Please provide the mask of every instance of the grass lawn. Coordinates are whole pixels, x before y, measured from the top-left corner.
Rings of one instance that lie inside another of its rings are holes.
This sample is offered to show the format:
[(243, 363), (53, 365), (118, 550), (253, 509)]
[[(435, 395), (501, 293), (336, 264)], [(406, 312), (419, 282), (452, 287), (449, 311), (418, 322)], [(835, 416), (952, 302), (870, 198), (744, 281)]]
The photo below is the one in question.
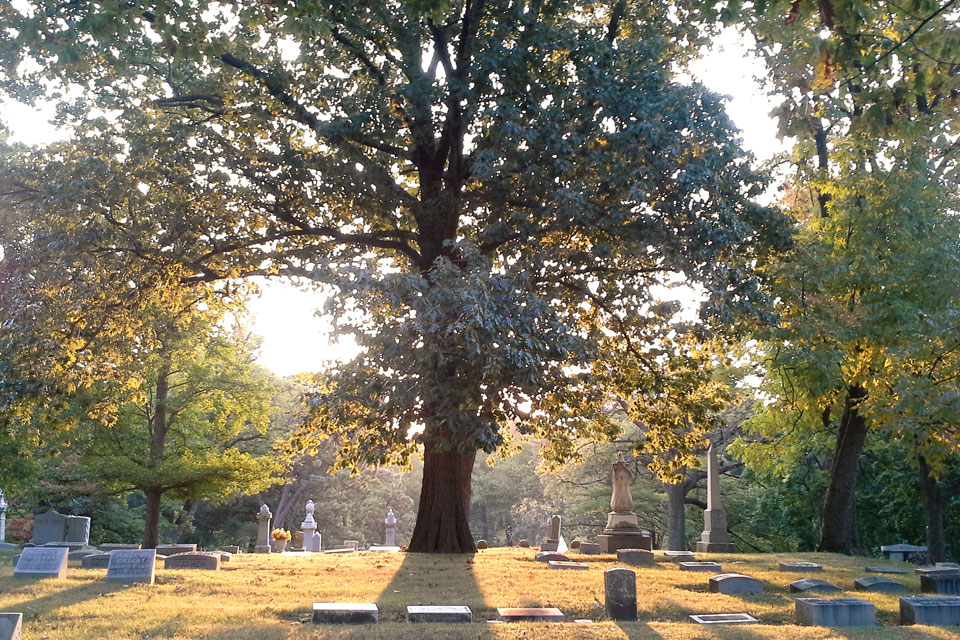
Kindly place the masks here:
[[(0, 612), (24, 613), (24, 640), (141, 640), (149, 638), (227, 640), (444, 638), (480, 640), (506, 638), (541, 640), (566, 638), (702, 640), (715, 639), (906, 639), (960, 638), (960, 627), (899, 627), (899, 596), (854, 592), (853, 581), (864, 574), (865, 565), (898, 563), (825, 554), (702, 554), (697, 558), (720, 561), (724, 572), (740, 572), (763, 580), (767, 593), (734, 597), (708, 592), (708, 573), (686, 573), (664, 561), (651, 568), (633, 567), (637, 571), (639, 622), (619, 624), (604, 620), (603, 570), (619, 565), (613, 556), (570, 556), (589, 563), (590, 571), (556, 571), (534, 560), (535, 549), (489, 549), (472, 556), (442, 556), (381, 552), (303, 556), (238, 554), (218, 572), (158, 569), (155, 586), (123, 586), (105, 582), (105, 569), (82, 569), (73, 561), (66, 580), (29, 580), (13, 578), (12, 553), (0, 553)], [(794, 626), (794, 595), (788, 593), (788, 584), (803, 577), (819, 577), (850, 590), (846, 595), (868, 599), (876, 604), (878, 626), (873, 629), (829, 629)], [(313, 601), (376, 602), (380, 609), (380, 624), (357, 627), (313, 625), (310, 619)], [(406, 624), (405, 607), (411, 604), (467, 604), (474, 612), (474, 625)], [(534, 623), (486, 624), (496, 618), (496, 607), (551, 606), (560, 608), (570, 621), (581, 618), (595, 620), (592, 625)], [(759, 625), (705, 628), (688, 621), (691, 613), (748, 612), (760, 621)], [(819, 575), (778, 572), (778, 562), (786, 560), (814, 561), (825, 567)], [(909, 575), (891, 577), (906, 584), (913, 594), (919, 594), (919, 579), (908, 564)]]

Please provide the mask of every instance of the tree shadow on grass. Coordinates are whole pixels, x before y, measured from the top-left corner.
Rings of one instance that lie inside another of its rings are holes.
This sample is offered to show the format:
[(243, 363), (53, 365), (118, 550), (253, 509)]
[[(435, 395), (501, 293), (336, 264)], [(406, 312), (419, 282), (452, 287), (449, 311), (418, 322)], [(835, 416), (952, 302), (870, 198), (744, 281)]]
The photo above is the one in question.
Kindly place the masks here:
[[(109, 583), (101, 580), (87, 582), (51, 592), (35, 598), (29, 598), (30, 583), (46, 582), (50, 579), (17, 579), (0, 581), (0, 592), (6, 597), (16, 597), (29, 596), (18, 603), (3, 605), (0, 612), (23, 613), (24, 625), (40, 619), (51, 618), (57, 610), (109, 595), (124, 588), (125, 585)], [(19, 588), (10, 590), (11, 583)]]

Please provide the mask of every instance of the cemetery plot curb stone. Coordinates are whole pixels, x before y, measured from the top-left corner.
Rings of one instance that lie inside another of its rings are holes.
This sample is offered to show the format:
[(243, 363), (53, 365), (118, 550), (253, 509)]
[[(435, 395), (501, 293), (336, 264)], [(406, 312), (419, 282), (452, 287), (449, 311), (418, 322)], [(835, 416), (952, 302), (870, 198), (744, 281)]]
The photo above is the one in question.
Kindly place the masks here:
[(592, 543), (582, 542), (579, 547), (580, 553), (583, 554), (600, 554), (600, 547), (599, 543)]
[(683, 571), (698, 572), (715, 572), (722, 571), (722, 568), (720, 564), (715, 562), (679, 562), (678, 565), (679, 569)]
[(67, 574), (67, 564), (69, 551), (67, 547), (31, 547), (23, 549), (14, 571), (14, 577), (27, 578), (49, 578), (64, 579)]
[(795, 602), (796, 621), (798, 625), (809, 626), (836, 627), (865, 626), (874, 626), (876, 622), (875, 607), (873, 603), (857, 598), (798, 598)]
[(553, 561), (549, 561), (547, 566), (551, 569), (562, 570), (589, 570), (589, 565), (583, 563), (575, 562)]
[(900, 624), (905, 625), (911, 625), (915, 624), (935, 626), (945, 626), (960, 625), (960, 597), (942, 596), (913, 596), (913, 597), (900, 597)]
[(313, 603), (313, 624), (353, 624), (376, 623), (379, 617), (379, 609), (375, 603)]
[(805, 573), (814, 572), (822, 572), (822, 566), (816, 563), (810, 562), (796, 561), (798, 562), (779, 562), (779, 570), (787, 572), (801, 572)]
[(571, 561), (568, 556), (554, 552), (547, 552), (541, 551), (536, 554), (535, 559), (542, 562), (548, 562), (552, 561), (567, 562)]
[(746, 613), (723, 613), (719, 614), (698, 614), (689, 616), (692, 620), (702, 625), (721, 625), (744, 624), (757, 624), (758, 620)]
[(895, 567), (877, 566), (866, 566), (864, 570), (868, 573), (887, 574), (904, 575), (908, 573), (907, 570)]
[(859, 578), (854, 581), (854, 586), (856, 590), (861, 591), (883, 593), (905, 593), (909, 589), (903, 584), (886, 577), (874, 575), (875, 576), (867, 576)]
[(960, 595), (960, 575), (921, 575), (920, 579), (921, 585), (921, 591), (924, 593), (932, 593), (944, 595)]
[(99, 553), (86, 556), (81, 561), (81, 567), (85, 569), (104, 569), (108, 567), (110, 557), (110, 553)]
[(180, 569), (211, 570), (220, 571), (221, 557), (219, 554), (210, 554), (197, 552), (195, 553), (181, 553), (167, 557), (164, 563), (164, 569)]
[(755, 594), (764, 592), (764, 586), (760, 580), (742, 574), (732, 573), (715, 575), (709, 579), (709, 590), (714, 593), (731, 594)]
[(125, 583), (144, 583), (150, 585), (154, 584), (155, 579), (156, 553), (155, 549), (123, 549), (112, 551), (109, 555), (109, 560), (106, 578), (108, 582)]
[(472, 623), (472, 611), (467, 605), (411, 605), (406, 607), (407, 613), (407, 621), (413, 623), (419, 622), (452, 623)]
[(823, 580), (810, 578), (806, 578), (794, 582), (789, 585), (789, 593), (838, 593), (843, 591), (843, 589), (832, 583)]
[(0, 640), (21, 640), (22, 635), (22, 613), (0, 613)]
[(604, 589), (606, 614), (610, 619), (618, 621), (637, 621), (637, 606), (636, 575), (634, 571), (623, 568), (612, 568), (604, 571)]
[(497, 611), (501, 621), (506, 622), (538, 621), (553, 622), (564, 622), (564, 615), (558, 608), (498, 608)]
[(627, 564), (637, 566), (652, 566), (654, 563), (654, 552), (642, 549), (621, 549), (617, 551), (617, 557), (618, 561)]
[(662, 552), (666, 561), (667, 560), (675, 563), (682, 562), (696, 562), (694, 552), (684, 551), (673, 551), (667, 550)]
[(197, 552), (197, 544), (166, 544), (164, 545), (157, 545), (156, 550), (157, 555), (170, 556), (181, 553)]

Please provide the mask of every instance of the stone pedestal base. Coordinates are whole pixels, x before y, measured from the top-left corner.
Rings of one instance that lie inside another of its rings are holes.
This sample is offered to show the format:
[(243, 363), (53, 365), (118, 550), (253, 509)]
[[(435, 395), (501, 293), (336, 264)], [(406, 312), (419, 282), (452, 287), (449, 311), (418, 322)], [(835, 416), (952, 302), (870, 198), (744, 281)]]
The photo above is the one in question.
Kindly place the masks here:
[(651, 537), (640, 532), (624, 532), (613, 534), (602, 534), (598, 536), (598, 540), (600, 548), (600, 553), (609, 554), (615, 553), (621, 549), (637, 549), (652, 550), (652, 541)]
[(256, 545), (254, 552), (257, 553), (271, 553), (272, 549), (270, 545)]
[(736, 544), (730, 543), (718, 543), (697, 541), (696, 546), (696, 553), (737, 553), (738, 551)]

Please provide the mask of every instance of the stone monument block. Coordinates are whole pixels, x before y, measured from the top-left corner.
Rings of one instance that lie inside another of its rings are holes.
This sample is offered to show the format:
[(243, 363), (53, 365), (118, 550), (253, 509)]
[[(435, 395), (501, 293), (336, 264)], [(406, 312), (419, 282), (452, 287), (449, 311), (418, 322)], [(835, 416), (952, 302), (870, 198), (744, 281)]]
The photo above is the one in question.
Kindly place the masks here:
[(397, 519), (392, 507), (389, 507), (387, 515), (384, 520), (385, 526), (385, 539), (384, 546), (391, 547), (396, 545), (396, 529)]
[(714, 562), (678, 562), (678, 566), (682, 571), (697, 572), (715, 572), (722, 570), (721, 564)]
[(89, 544), (90, 525), (91, 521), (90, 517), (80, 516), (66, 516), (65, 533), (64, 542), (70, 542), (81, 543), (85, 545)]
[(922, 593), (932, 593), (944, 595), (960, 595), (960, 575), (921, 575), (920, 579), (921, 589)]
[(54, 511), (49, 511), (35, 516), (33, 528), (32, 542), (36, 545), (43, 545), (50, 542), (61, 542), (65, 541), (66, 529), (66, 516), (60, 514)]
[(182, 569), (205, 570), (220, 570), (221, 559), (221, 555), (217, 553), (208, 554), (206, 553), (197, 552), (195, 553), (182, 553), (167, 557), (164, 564), (164, 569)]
[(914, 555), (927, 551), (927, 547), (923, 546), (904, 544), (898, 544), (894, 545), (885, 545), (881, 546), (881, 552), (885, 558), (896, 561), (909, 561)]
[(558, 608), (537, 608), (529, 607), (527, 608), (498, 608), (497, 611), (501, 621), (506, 622), (525, 622), (529, 621), (560, 622), (564, 622), (564, 615)]
[(617, 561), (634, 566), (651, 566), (655, 564), (654, 552), (643, 549), (619, 549), (617, 552)]
[(156, 546), (156, 551), (157, 555), (170, 556), (181, 553), (189, 553), (197, 551), (197, 544), (165, 544)]
[(570, 561), (548, 561), (548, 566), (550, 569), (561, 570), (589, 570), (589, 565), (582, 563)]
[(359, 549), (360, 544), (359, 540), (351, 539), (345, 541), (344, 539), (343, 548), (351, 548), (355, 550)]
[(22, 636), (22, 613), (0, 613), (0, 640), (21, 640)]
[(472, 611), (468, 606), (462, 605), (411, 605), (407, 607), (407, 620), (412, 623), (421, 622), (452, 623), (468, 623), (472, 622)]
[(779, 562), (779, 570), (786, 572), (799, 572), (803, 573), (822, 572), (822, 566), (816, 563), (799, 561), (792, 561), (788, 562)]
[(839, 586), (823, 580), (810, 578), (806, 578), (794, 582), (789, 585), (789, 592), (794, 593), (836, 593), (844, 591)]
[(69, 551), (68, 556), (68, 560), (75, 561), (82, 560), (84, 557), (100, 553), (100, 552), (96, 550), (91, 548), (84, 549), (75, 551)]
[(960, 575), (960, 570), (949, 567), (922, 567), (914, 569), (917, 575)]
[(860, 577), (854, 581), (855, 590), (868, 592), (891, 593), (904, 593), (908, 591), (907, 587), (901, 583), (885, 577), (877, 575)]
[(720, 469), (716, 451), (712, 444), (708, 449), (707, 464), (707, 507), (704, 513), (704, 529), (696, 547), (696, 552), (716, 552), (725, 553), (738, 551), (736, 545), (731, 542), (729, 533), (727, 529), (727, 520), (726, 511), (723, 506), (720, 488)]
[(618, 621), (637, 621), (637, 602), (636, 575), (634, 571), (622, 568), (613, 568), (605, 570), (604, 577), (605, 609), (608, 618)]
[(903, 626), (916, 624), (934, 626), (949, 626), (960, 625), (960, 597), (942, 596), (914, 596), (912, 597), (900, 597), (900, 622)]
[(156, 549), (122, 549), (110, 552), (106, 578), (108, 582), (125, 583), (143, 583), (153, 585), (155, 579)]
[(272, 518), (272, 514), (266, 504), (263, 504), (257, 515), (258, 529), (257, 543), (255, 549), (255, 553), (272, 553), (270, 523)]
[(372, 603), (313, 603), (313, 622), (317, 624), (352, 624), (377, 623), (379, 616), (379, 610), (376, 604)]
[(540, 547), (541, 552), (557, 552), (559, 547), (559, 543), (543, 542)]
[(908, 573), (906, 569), (884, 566), (866, 566), (865, 569), (866, 573), (893, 574), (904, 575)]
[(233, 554), (238, 554), (242, 553), (240, 547), (236, 545), (226, 545), (221, 547), (221, 551), (224, 551)]
[(798, 598), (795, 602), (796, 621), (798, 625), (811, 626), (836, 627), (867, 626), (874, 626), (876, 622), (875, 607), (873, 603), (857, 598)]
[(764, 586), (760, 580), (742, 574), (732, 573), (713, 576), (709, 579), (709, 590), (714, 593), (733, 594), (755, 594), (764, 592)]
[(31, 578), (50, 578), (63, 579), (67, 576), (68, 548), (64, 547), (29, 547), (24, 548), (14, 571), (14, 577)]
[(561, 522), (562, 520), (560, 515), (554, 515), (551, 517), (550, 528), (550, 534), (548, 540), (555, 541), (559, 541), (561, 533)]
[(108, 568), (110, 557), (110, 553), (97, 553), (84, 557), (81, 561), (81, 567), (85, 569), (103, 569)]
[(580, 553), (589, 555), (596, 554), (600, 554), (600, 546), (598, 543), (594, 543), (582, 542), (579, 547)]
[(667, 550), (663, 552), (664, 558), (669, 561), (676, 563), (683, 562), (696, 562), (694, 552), (686, 551)]

